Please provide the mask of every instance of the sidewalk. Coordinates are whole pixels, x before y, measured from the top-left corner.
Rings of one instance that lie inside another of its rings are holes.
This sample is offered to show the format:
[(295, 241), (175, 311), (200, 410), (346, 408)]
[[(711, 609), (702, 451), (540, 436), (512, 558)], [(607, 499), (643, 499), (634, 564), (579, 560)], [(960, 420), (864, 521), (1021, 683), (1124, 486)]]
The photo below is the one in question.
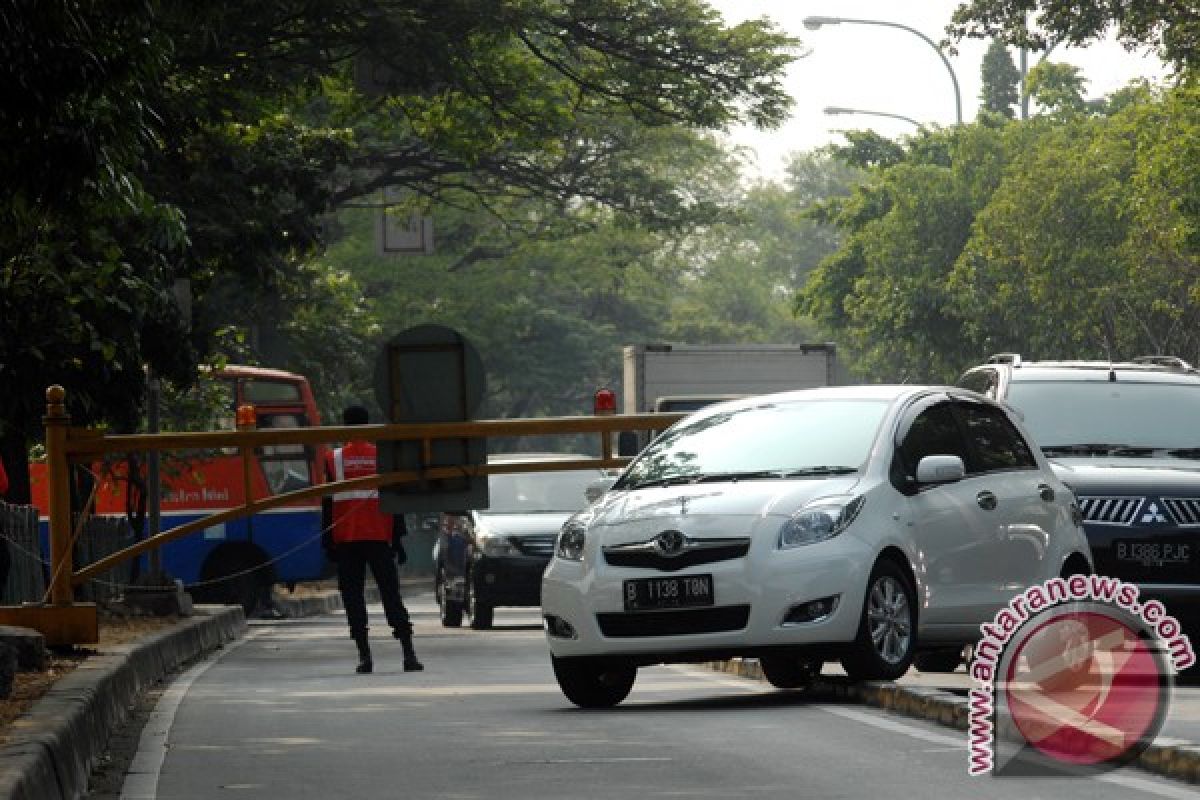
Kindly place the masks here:
[[(850, 683), (838, 666), (828, 663), (814, 690), (820, 692), (954, 728), (964, 732), (964, 754), (967, 743), (968, 711), (967, 692), (976, 685), (963, 668), (953, 674), (927, 674), (912, 670), (897, 682)], [(1177, 682), (1165, 722), (1159, 736), (1136, 761), (1137, 766), (1148, 771), (1190, 783), (1200, 783), (1200, 721), (1200, 683), (1195, 679)], [(734, 659), (730, 661), (707, 663), (711, 669), (753, 679), (766, 681), (756, 659)]]
[[(82, 664), (54, 684), (29, 712), (13, 722), (8, 740), (0, 746), (0, 800), (74, 800), (86, 793), (92, 768), (107, 749), (110, 736), (125, 720), (140, 696), (182, 666), (244, 635), (247, 625), (240, 606), (196, 606), (194, 615), (168, 630), (132, 644), (113, 647), (110, 652), (89, 656)], [(285, 592), (275, 594), (277, 611), (289, 619), (335, 612), (343, 607), (335, 585), (293, 596)], [(402, 594), (409, 595), (432, 589), (432, 577), (402, 577)], [(368, 602), (378, 602), (374, 585), (367, 586)]]

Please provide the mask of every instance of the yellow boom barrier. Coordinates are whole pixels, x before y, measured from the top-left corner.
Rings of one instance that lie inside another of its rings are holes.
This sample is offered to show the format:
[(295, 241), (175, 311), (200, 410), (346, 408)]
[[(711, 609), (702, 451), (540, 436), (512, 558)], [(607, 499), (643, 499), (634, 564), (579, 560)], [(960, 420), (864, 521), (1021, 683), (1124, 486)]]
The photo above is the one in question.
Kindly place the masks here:
[[(362, 489), (424, 480), (498, 473), (622, 467), (631, 459), (612, 454), (611, 434), (626, 431), (661, 431), (686, 415), (682, 414), (655, 414), (484, 420), (455, 423), (415, 424), (387, 424), (182, 433), (106, 435), (91, 429), (72, 428), (65, 405), (66, 391), (58, 385), (47, 388), (46, 436), (51, 574), (49, 604), (0, 607), (0, 623), (21, 625), (42, 631), (49, 645), (91, 644), (98, 640), (98, 619), (95, 604), (73, 603), (74, 586), (147, 551), (218, 524), (294, 502), (348, 489)], [(595, 434), (601, 437), (601, 456), (564, 461), (531, 461), (518, 464), (437, 466), (414, 471), (401, 471), (323, 484), (256, 500), (247, 492), (244, 504), (168, 530), (77, 570), (73, 566), (69, 481), (71, 463), (115, 453), (237, 448), (248, 465), (255, 448), (276, 445), (307, 445), (343, 443), (353, 441), (419, 441), (427, 458), (435, 441), (496, 437)]]

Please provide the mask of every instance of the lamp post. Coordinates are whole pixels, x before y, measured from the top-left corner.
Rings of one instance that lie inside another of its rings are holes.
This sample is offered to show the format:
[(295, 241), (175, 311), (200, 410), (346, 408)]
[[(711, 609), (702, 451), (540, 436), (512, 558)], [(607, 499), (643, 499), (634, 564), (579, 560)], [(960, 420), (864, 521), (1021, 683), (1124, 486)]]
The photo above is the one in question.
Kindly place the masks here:
[(810, 30), (816, 30), (825, 25), (845, 24), (854, 24), (873, 25), (900, 29), (916, 35), (934, 49), (949, 73), (952, 81), (955, 96), (956, 112), (956, 122), (961, 125), (963, 121), (962, 114), (962, 105), (960, 88), (954, 69), (945, 55), (933, 40), (923, 33), (916, 29), (899, 23), (877, 20), (822, 16), (808, 16), (803, 21), (804, 26)]
[(829, 106), (824, 109), (825, 115), (870, 115), (898, 119), (909, 123), (919, 128), (921, 124), (915, 119), (902, 115), (893, 113), (867, 110), (843, 107)]

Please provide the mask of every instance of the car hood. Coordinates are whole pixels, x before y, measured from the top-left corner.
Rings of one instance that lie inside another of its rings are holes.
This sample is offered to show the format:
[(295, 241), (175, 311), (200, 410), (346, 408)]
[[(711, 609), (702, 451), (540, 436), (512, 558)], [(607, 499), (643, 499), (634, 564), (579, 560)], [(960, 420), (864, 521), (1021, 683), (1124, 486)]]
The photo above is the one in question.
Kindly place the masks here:
[(483, 513), (479, 515), (480, 523), (494, 534), (509, 536), (518, 536), (552, 534), (557, 535), (563, 524), (574, 512), (552, 512), (502, 513)]
[(1107, 492), (1119, 493), (1188, 494), (1200, 494), (1200, 461), (1169, 458), (1090, 457), (1068, 458), (1057, 457), (1049, 461), (1059, 478), (1077, 493), (1084, 495)]
[(729, 527), (745, 532), (753, 523), (746, 521), (770, 516), (787, 517), (812, 500), (825, 496), (846, 494), (852, 491), (860, 479), (857, 475), (815, 479), (777, 480), (749, 480), (614, 491), (607, 493), (592, 508), (591, 525), (613, 527), (670, 525), (686, 531), (694, 521), (704, 521), (703, 527), (719, 529), (722, 521), (743, 520)]

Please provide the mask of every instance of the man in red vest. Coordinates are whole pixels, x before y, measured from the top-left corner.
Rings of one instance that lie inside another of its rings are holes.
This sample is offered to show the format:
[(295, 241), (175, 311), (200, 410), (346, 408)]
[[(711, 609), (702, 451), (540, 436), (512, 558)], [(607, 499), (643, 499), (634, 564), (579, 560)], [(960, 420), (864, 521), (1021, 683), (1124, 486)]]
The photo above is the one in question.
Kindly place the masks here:
[[(400, 596), (396, 558), (403, 560), (403, 548), (400, 537), (405, 533), (403, 516), (381, 513), (377, 488), (335, 492), (327, 505), (323, 541), (330, 556), (337, 563), (338, 583), (351, 635), (358, 648), (359, 656), (358, 673), (372, 673), (373, 665), (368, 639), (368, 622), (364, 590), (365, 575), (368, 565), (377, 586), (388, 623), (402, 646), (404, 654), (403, 667), (406, 672), (424, 669), (414, 651), (410, 618)], [(325, 468), (328, 481), (338, 481), (377, 474), (375, 444), (368, 442), (351, 442), (326, 454)], [(344, 425), (360, 425), (369, 422), (368, 410), (358, 405), (344, 409), (343, 420)]]

